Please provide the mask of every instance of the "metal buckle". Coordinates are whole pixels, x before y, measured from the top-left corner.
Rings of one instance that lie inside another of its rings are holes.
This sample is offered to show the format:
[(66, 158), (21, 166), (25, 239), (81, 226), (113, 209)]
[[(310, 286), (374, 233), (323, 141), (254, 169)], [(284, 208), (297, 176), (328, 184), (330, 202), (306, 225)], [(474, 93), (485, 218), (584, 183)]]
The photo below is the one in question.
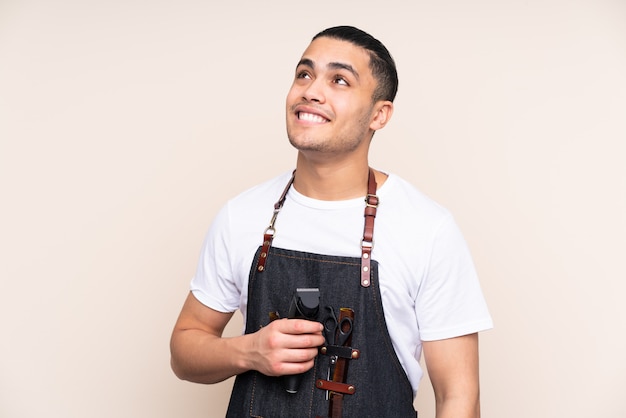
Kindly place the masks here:
[(374, 244), (374, 240), (370, 241), (365, 241), (362, 237), (361, 242), (361, 246), (362, 248), (366, 248), (373, 249)]
[[(376, 208), (380, 202), (378, 196), (373, 194), (367, 194), (365, 198), (366, 206)], [(370, 203), (370, 199), (374, 199), (375, 201), (375, 203)]]

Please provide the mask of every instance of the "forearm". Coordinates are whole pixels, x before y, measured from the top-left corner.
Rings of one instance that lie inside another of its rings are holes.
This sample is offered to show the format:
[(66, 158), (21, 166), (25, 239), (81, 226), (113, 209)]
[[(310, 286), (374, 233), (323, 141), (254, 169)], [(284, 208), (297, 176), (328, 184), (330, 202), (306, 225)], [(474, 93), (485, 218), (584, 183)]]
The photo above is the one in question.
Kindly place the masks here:
[(171, 367), (178, 378), (192, 382), (210, 384), (220, 382), (228, 378), (249, 370), (246, 359), (246, 350), (248, 335), (229, 338), (218, 337), (196, 329), (179, 330), (172, 335), (171, 346)]
[(301, 373), (313, 367), (318, 348), (324, 341), (322, 334), (322, 323), (299, 319), (283, 319), (272, 322), (253, 333), (227, 338), (222, 338), (223, 330), (233, 314), (219, 312), (202, 305), (191, 293), (187, 298), (172, 334), (170, 345), (172, 370), (181, 379), (199, 383), (216, 383), (249, 370), (256, 370), (268, 376), (276, 376)]
[(478, 396), (465, 396), (459, 397), (450, 397), (446, 399), (436, 400), (436, 418), (480, 418), (480, 404)]
[(436, 399), (436, 418), (480, 418), (478, 350), (478, 337), (476, 333), (444, 340), (425, 342), (423, 346), (426, 363)]

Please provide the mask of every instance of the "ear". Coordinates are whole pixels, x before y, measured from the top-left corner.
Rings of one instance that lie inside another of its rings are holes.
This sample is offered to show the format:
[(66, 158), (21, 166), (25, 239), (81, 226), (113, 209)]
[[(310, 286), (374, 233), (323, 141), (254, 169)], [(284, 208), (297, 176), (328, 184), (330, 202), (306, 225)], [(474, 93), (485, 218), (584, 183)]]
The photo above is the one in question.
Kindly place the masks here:
[(373, 117), (369, 128), (375, 131), (383, 128), (388, 122), (391, 118), (393, 111), (394, 107), (392, 101), (379, 101), (374, 105)]

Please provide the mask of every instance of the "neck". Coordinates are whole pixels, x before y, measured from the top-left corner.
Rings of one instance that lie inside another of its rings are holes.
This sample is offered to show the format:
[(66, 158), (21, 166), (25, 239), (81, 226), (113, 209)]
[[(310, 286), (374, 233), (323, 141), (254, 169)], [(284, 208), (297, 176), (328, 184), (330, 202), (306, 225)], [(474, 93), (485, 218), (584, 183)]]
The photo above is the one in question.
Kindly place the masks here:
[[(345, 200), (364, 196), (367, 192), (369, 168), (367, 160), (338, 163), (312, 164), (299, 152), (297, 163), (295, 180), (293, 185), (299, 193), (312, 198), (322, 200)], [(376, 179), (379, 187), (384, 181), (387, 175), (375, 171)]]

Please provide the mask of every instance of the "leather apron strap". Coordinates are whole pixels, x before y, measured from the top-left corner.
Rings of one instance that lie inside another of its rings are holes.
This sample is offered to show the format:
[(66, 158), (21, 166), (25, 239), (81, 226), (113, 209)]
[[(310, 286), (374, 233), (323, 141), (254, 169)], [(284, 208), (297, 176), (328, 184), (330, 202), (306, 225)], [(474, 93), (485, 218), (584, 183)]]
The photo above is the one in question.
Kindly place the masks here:
[[(371, 255), (374, 243), (373, 239), (374, 229), (374, 223), (379, 202), (379, 198), (376, 194), (377, 188), (374, 171), (369, 167), (368, 180), (368, 190), (365, 198), (364, 221), (364, 228), (363, 237), (361, 241), (361, 286), (365, 287), (369, 287), (371, 283)], [(260, 256), (257, 263), (256, 270), (261, 273), (264, 270), (268, 254), (276, 231), (275, 226), (275, 222), (279, 213), (283, 206), (288, 192), (294, 182), (296, 170), (294, 170), (291, 178), (280, 197), (274, 206), (274, 212), (269, 225), (264, 232), (262, 248)]]
[(277, 218), (278, 214), (283, 206), (286, 199), (286, 196), (294, 181), (295, 177), (295, 170), (294, 170), (290, 179), (279, 199), (274, 206), (274, 211), (269, 225), (264, 232), (262, 248), (257, 264), (256, 269), (259, 272), (264, 272), (266, 261), (275, 233), (275, 227), (274, 225)]
[(365, 221), (364, 222), (364, 233), (361, 242), (362, 253), (361, 258), (361, 285), (364, 287), (369, 287), (371, 282), (370, 271), (370, 262), (373, 245), (374, 222), (379, 201), (377, 194), (376, 196), (377, 186), (373, 170), (369, 168), (368, 191), (365, 200), (366, 204), (364, 212)]

